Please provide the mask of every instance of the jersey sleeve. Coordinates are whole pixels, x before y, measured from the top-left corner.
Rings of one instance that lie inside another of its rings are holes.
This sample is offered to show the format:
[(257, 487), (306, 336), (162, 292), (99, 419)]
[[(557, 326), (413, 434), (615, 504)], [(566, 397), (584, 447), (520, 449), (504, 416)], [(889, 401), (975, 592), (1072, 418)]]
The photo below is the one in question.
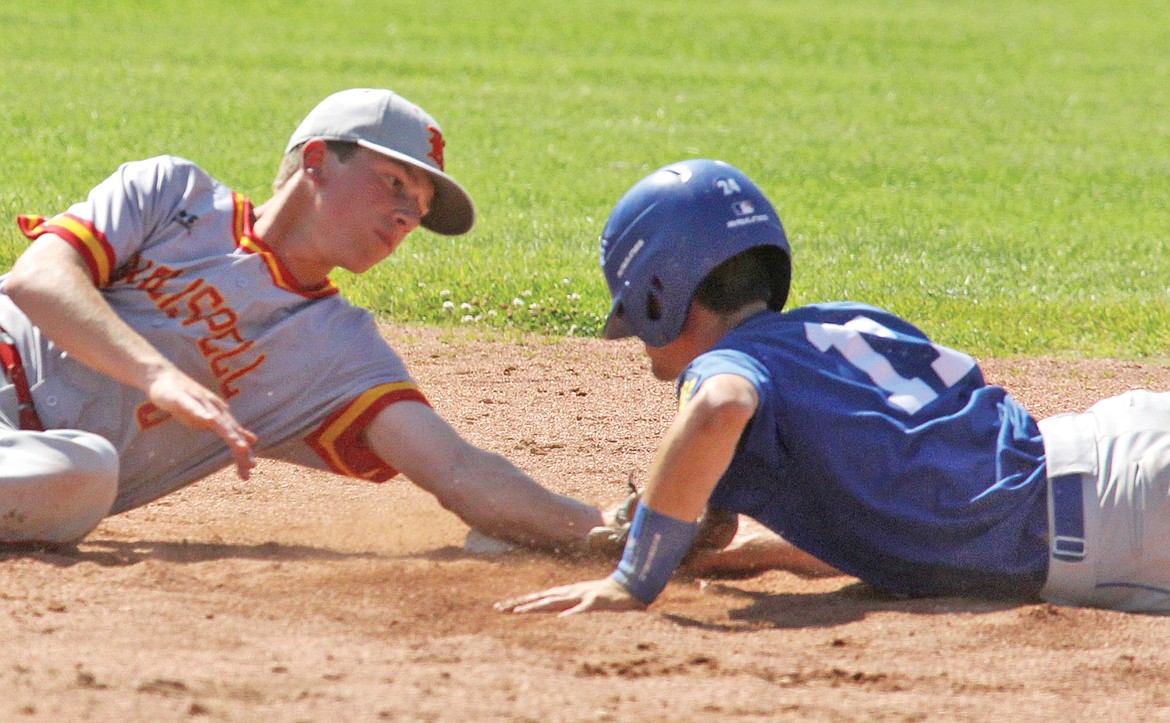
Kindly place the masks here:
[(715, 349), (699, 356), (685, 369), (678, 382), (678, 400), (680, 408), (688, 402), (708, 378), (723, 374), (730, 374), (742, 377), (754, 386), (759, 397), (761, 406), (766, 403), (768, 388), (770, 384), (770, 375), (765, 366), (752, 356), (741, 351), (729, 349)]
[(330, 415), (306, 437), (305, 441), (330, 471), (347, 476), (377, 482), (384, 482), (397, 475), (398, 471), (384, 462), (365, 442), (363, 436), (364, 430), (381, 411), (391, 404), (404, 401), (414, 401), (429, 405), (426, 398), (413, 382), (403, 381), (375, 386)]
[(34, 215), (21, 215), (17, 220), (23, 234), (31, 240), (50, 233), (63, 238), (81, 255), (96, 287), (102, 288), (110, 284), (119, 266), (151, 241), (153, 234), (178, 212), (185, 197), (202, 184), (212, 184), (211, 180), (191, 162), (168, 156), (161, 156), (147, 160), (125, 163), (114, 173), (92, 189), (85, 200), (50, 218)]
[[(265, 448), (262, 454), (316, 469), (371, 482), (385, 482), (399, 473), (364, 442), (366, 428), (390, 405), (409, 402), (431, 405), (369, 311), (353, 306), (337, 295), (310, 302), (281, 324), (281, 342), (268, 347), (273, 350), (269, 375), (253, 384), (256, 394), (246, 396), (251, 400), (260, 400), (264, 407), (263, 420), (249, 427), (273, 446)], [(279, 385), (284, 393), (276, 405), (271, 404), (270, 392)], [(293, 376), (307, 382), (288, 386), (281, 383)]]

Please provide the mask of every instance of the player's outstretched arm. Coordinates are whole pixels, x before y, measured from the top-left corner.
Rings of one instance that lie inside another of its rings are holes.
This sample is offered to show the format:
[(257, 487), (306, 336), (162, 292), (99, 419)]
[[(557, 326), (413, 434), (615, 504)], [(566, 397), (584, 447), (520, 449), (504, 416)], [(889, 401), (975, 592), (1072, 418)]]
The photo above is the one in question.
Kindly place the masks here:
[(753, 385), (741, 376), (726, 374), (708, 378), (674, 419), (659, 448), (649, 474), (646, 491), (634, 521), (621, 563), (610, 578), (562, 586), (498, 604), (497, 609), (508, 612), (560, 612), (565, 614), (599, 610), (638, 610), (650, 604), (660, 593), (690, 547), (699, 528), (698, 521), (716, 485), (729, 466), (743, 431), (755, 412), (759, 400)]
[(253, 448), (256, 438), (233, 417), (226, 401), (181, 371), (114, 312), (94, 285), (81, 257), (66, 241), (51, 233), (40, 237), (18, 258), (6, 280), (6, 293), (57, 346), (81, 362), (123, 383), (143, 390), (154, 404), (191, 428), (213, 431), (229, 446), (240, 476), (246, 479), (255, 463)]
[(503, 457), (470, 444), (430, 407), (418, 402), (400, 402), (387, 406), (366, 429), (366, 441), (379, 457), (424, 489), (434, 494), (443, 507), (453, 512), (471, 527), (489, 536), (543, 549), (580, 551), (585, 549), (585, 541), (589, 530), (602, 524), (602, 514), (597, 508), (546, 489)]

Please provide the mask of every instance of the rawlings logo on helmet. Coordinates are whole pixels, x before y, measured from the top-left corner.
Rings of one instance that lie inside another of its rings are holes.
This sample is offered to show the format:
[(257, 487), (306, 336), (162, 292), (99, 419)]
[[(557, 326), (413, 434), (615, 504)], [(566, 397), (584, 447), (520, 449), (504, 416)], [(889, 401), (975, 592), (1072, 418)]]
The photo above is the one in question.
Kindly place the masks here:
[(732, 229), (769, 220), (770, 216), (766, 214), (757, 214), (752, 216), (734, 219), (727, 222), (726, 225), (727, 229)]

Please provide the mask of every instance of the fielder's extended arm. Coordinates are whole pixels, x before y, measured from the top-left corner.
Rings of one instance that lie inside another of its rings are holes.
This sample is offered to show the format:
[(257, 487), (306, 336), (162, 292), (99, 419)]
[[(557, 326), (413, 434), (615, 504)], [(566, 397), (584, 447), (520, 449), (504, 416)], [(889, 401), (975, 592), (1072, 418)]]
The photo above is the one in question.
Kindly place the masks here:
[(597, 508), (548, 490), (499, 455), (476, 447), (465, 440), (431, 408), (419, 402), (400, 402), (386, 406), (366, 429), (366, 442), (382, 460), (434, 495), (443, 507), (453, 512), (471, 527), (487, 535), (529, 546), (557, 550), (583, 550), (589, 530), (602, 524), (602, 514)]

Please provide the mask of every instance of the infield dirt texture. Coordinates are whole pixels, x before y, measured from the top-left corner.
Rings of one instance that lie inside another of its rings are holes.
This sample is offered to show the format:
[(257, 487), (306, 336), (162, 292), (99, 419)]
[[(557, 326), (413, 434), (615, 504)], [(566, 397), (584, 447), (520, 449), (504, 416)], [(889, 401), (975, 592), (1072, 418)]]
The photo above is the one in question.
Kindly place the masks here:
[[(466, 527), (401, 478), (380, 486), (264, 463), (248, 483), (223, 473), (162, 501), (107, 521), (73, 554), (0, 555), (0, 721), (130, 720), (317, 721), (436, 720), (626, 721), (733, 720), (1146, 720), (1167, 717), (1170, 701), (1170, 632), (1165, 619), (1044, 605), (1008, 605), (963, 599), (893, 599), (846, 577), (807, 579), (777, 572), (742, 580), (676, 580), (648, 613), (556, 617), (505, 615), (492, 610), (493, 601), (607, 572), (609, 567), (522, 552), (475, 559), (460, 550)], [(630, 469), (642, 480), (656, 443), (674, 411), (670, 385), (650, 380), (636, 344), (580, 340), (494, 341), (455, 332), (386, 328), (439, 411), (473, 441), (508, 456), (551, 488), (605, 504), (620, 498)], [(1068, 360), (984, 361), (985, 371), (1040, 415), (1083, 409), (1098, 398), (1135, 387), (1170, 389), (1170, 369), (1152, 364)]]

